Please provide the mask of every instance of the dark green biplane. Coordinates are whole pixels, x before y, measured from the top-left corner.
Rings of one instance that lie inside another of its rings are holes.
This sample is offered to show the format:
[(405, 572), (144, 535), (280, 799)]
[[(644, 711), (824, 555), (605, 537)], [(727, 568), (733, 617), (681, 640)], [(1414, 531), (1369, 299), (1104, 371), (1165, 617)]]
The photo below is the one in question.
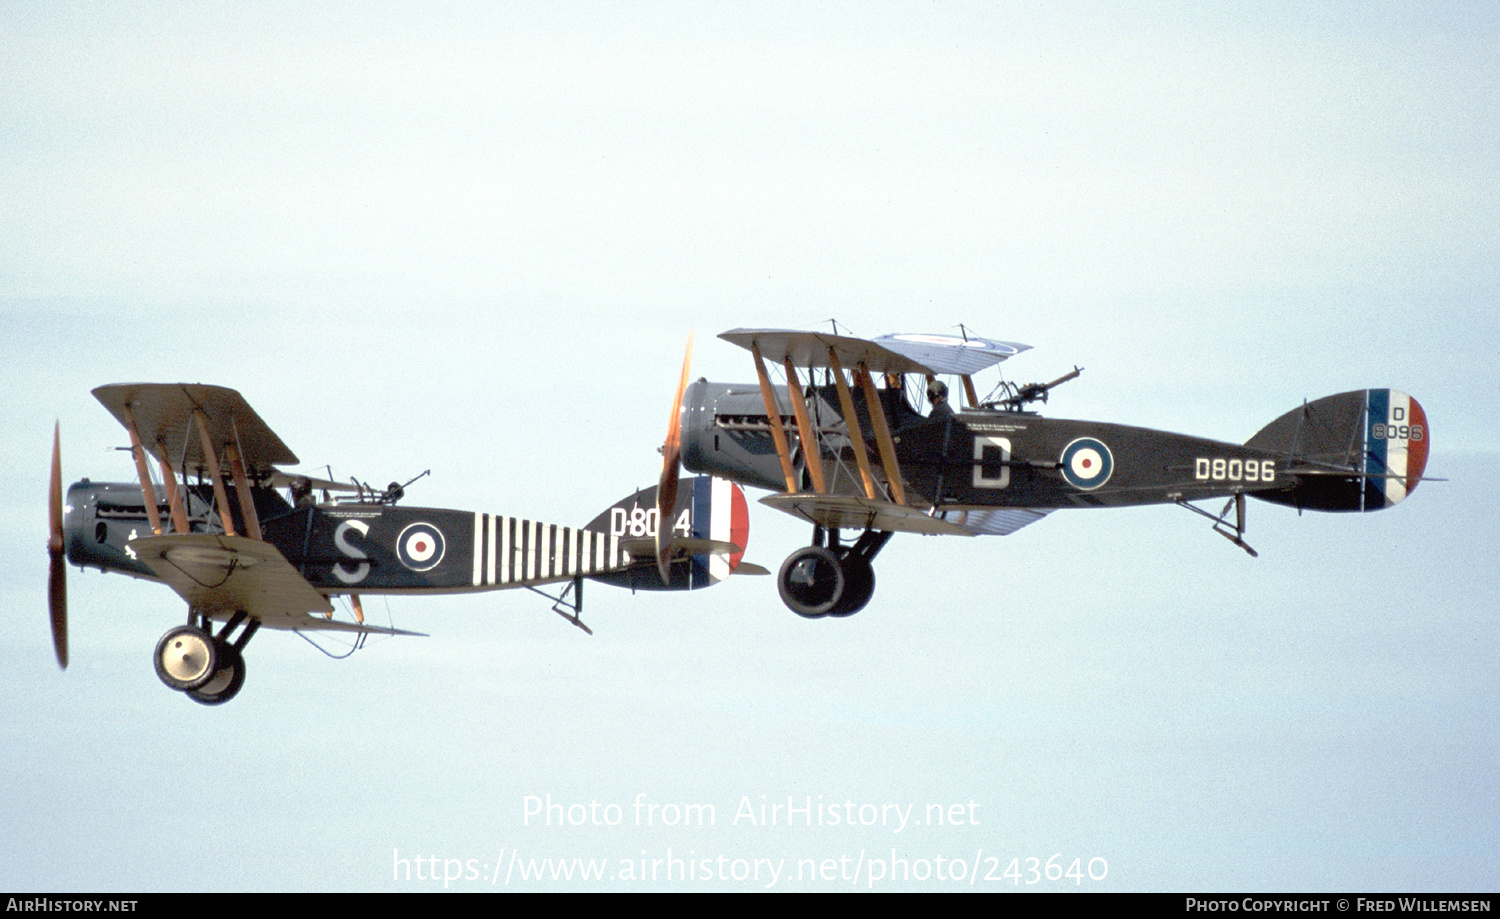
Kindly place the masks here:
[[(1320, 398), (1283, 414), (1242, 445), (1112, 423), (1046, 418), (1029, 408), (1081, 372), (1078, 368), (1050, 383), (1018, 385), (1002, 381), (985, 399), (977, 395), (973, 376), (1029, 347), (965, 335), (891, 335), (872, 340), (804, 331), (741, 328), (719, 336), (752, 352), (756, 383), (724, 384), (702, 380), (680, 387), (662, 481), (675, 476), (675, 465), (775, 492), (761, 502), (813, 524), (812, 544), (789, 555), (778, 574), (778, 590), (787, 607), (806, 617), (850, 615), (865, 606), (874, 591), (873, 559), (893, 533), (1007, 535), (1059, 509), (1175, 503), (1210, 518), (1215, 530), (1254, 556), (1244, 538), (1246, 496), (1307, 510), (1367, 511), (1390, 507), (1405, 498), (1422, 478), (1430, 441), (1426, 418), (1416, 399), (1392, 389), (1367, 389)], [(960, 410), (948, 406), (947, 376), (965, 396)], [(1192, 503), (1224, 499), (1218, 514)], [(774, 384), (766, 364), (775, 365), (782, 381)]]
[[(139, 481), (132, 483), (77, 482), (63, 494), (59, 440), (55, 433), (50, 487), (49, 604), (58, 664), (67, 667), (66, 563), (166, 583), (188, 603), (188, 620), (166, 632), (155, 649), (155, 667), (162, 682), (203, 704), (220, 704), (237, 695), (245, 679), (243, 648), (259, 628), (353, 634), (356, 648), (368, 634), (416, 634), (366, 623), (359, 597), (370, 595), (436, 594), (556, 585), (553, 609), (581, 629), (583, 579), (644, 590), (686, 590), (709, 586), (734, 573), (767, 573), (741, 559), (748, 536), (747, 506), (738, 485), (702, 476), (671, 483), (671, 502), (658, 501), (655, 486), (623, 499), (583, 528), (572, 528), (500, 515), (399, 505), (406, 487), (394, 482), (385, 489), (316, 479), (281, 470), (299, 461), (235, 390), (200, 384), (124, 384), (99, 387), (93, 394), (127, 430)], [(347, 597), (352, 615), (335, 618), (332, 598)], [(658, 505), (672, 503), (671, 525), (659, 528)]]

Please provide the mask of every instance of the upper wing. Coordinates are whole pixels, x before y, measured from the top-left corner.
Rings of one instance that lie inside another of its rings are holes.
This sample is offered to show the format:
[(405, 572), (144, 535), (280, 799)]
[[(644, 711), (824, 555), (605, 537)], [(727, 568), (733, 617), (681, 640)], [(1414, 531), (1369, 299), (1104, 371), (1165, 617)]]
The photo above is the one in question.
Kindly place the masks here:
[(92, 390), (94, 395), (128, 431), (133, 425), (146, 449), (178, 471), (198, 469), (207, 465), (193, 417), (200, 411), (213, 444), (237, 444), (240, 458), (253, 475), (267, 473), (274, 464), (296, 464), (299, 460), (273, 432), (235, 389), (202, 384), (109, 384)]
[(1030, 350), (1031, 346), (1013, 342), (1005, 342), (975, 337), (902, 333), (883, 336), (874, 340), (875, 344), (903, 355), (924, 365), (930, 373), (941, 374), (972, 375), (1025, 350)]
[(825, 368), (830, 366), (829, 349), (834, 349), (843, 365), (851, 368), (862, 362), (874, 373), (927, 373), (931, 371), (921, 363), (871, 341), (845, 336), (814, 332), (771, 329), (738, 329), (723, 333), (718, 337), (747, 349), (758, 347), (763, 358), (779, 363), (789, 358), (795, 366)]
[(333, 613), (333, 606), (270, 543), (245, 537), (210, 534), (171, 534), (134, 539), (126, 545), (162, 580), (187, 601), (190, 607), (213, 618), (226, 618), (241, 611), (270, 629), (331, 630), (411, 635), (415, 633), (351, 623), (312, 615)]
[(1031, 347), (1023, 344), (972, 337), (964, 338), (943, 335), (901, 334), (888, 335), (872, 340), (815, 332), (769, 329), (737, 329), (721, 334), (720, 338), (748, 349), (756, 345), (765, 359), (778, 362), (788, 359), (796, 366), (825, 368), (830, 366), (829, 349), (833, 349), (843, 366), (850, 367), (863, 363), (873, 372), (970, 375), (1000, 362)]

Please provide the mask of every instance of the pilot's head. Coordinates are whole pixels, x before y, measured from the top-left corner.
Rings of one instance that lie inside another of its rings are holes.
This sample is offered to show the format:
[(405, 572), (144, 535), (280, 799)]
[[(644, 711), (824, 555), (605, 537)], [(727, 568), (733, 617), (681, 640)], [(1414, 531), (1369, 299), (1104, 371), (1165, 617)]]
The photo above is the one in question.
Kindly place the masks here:
[(312, 483), (310, 479), (304, 476), (297, 476), (290, 479), (289, 488), (294, 506), (310, 501), (312, 490)]
[(948, 395), (948, 388), (945, 383), (939, 380), (934, 380), (928, 384), (927, 391), (927, 398), (930, 403), (936, 404), (947, 399)]

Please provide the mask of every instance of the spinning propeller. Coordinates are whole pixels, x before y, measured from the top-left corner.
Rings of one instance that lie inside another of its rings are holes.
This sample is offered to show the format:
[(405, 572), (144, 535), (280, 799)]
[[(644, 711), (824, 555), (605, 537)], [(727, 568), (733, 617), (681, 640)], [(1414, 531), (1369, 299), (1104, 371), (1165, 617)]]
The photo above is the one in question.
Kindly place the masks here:
[(60, 668), (66, 669), (68, 663), (66, 597), (66, 562), (63, 524), (60, 449), (60, 424), (55, 424), (49, 495), (49, 529), (48, 550), (50, 558), (48, 586), (48, 597), (53, 643)]
[(656, 558), (658, 570), (664, 584), (670, 584), (668, 545), (675, 511), (681, 462), (681, 410), (689, 375), (692, 346), (692, 333), (690, 332), (679, 381), (670, 416), (667, 436), (662, 449), (663, 467), (657, 490), (657, 507)]

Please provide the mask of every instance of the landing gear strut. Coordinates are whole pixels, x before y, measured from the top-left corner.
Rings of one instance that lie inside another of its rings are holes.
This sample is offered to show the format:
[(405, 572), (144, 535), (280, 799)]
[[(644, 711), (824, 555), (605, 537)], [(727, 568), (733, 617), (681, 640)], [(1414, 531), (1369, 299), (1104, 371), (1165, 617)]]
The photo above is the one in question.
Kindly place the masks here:
[(814, 527), (814, 544), (790, 554), (778, 573), (778, 590), (783, 601), (792, 611), (805, 618), (840, 617), (852, 615), (864, 607), (873, 595), (875, 580), (872, 561), (892, 535), (888, 532), (866, 530), (853, 545), (840, 545), (837, 530)]
[[(206, 615), (192, 609), (188, 624), (170, 629), (159, 641), (154, 654), (154, 664), (158, 676), (168, 688), (183, 692), (199, 704), (216, 705), (229, 701), (241, 690), (245, 679), (245, 666), (242, 651), (259, 626), (259, 620), (251, 620), (243, 613), (236, 613), (215, 636), (212, 632), (212, 624)], [(237, 638), (231, 641), (229, 636), (242, 624), (246, 625)]]

